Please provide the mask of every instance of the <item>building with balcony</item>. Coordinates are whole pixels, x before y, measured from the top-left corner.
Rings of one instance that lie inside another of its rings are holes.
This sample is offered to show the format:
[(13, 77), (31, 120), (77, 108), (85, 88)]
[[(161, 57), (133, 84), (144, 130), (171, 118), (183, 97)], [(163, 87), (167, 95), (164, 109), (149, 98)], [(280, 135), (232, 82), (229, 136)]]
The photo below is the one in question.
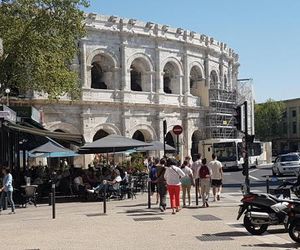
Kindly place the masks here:
[[(231, 121), (238, 73), (238, 55), (225, 43), (217, 41), (212, 37), (179, 28), (174, 28), (164, 25), (113, 16), (107, 16), (91, 13), (86, 15), (86, 22), (87, 36), (79, 41), (80, 54), (71, 67), (78, 72), (82, 85), (82, 95), (80, 100), (73, 101), (67, 96), (61, 97), (58, 102), (50, 103), (46, 96), (35, 92), (30, 99), (30, 104), (42, 111), (45, 128), (51, 131), (60, 131), (77, 134), (82, 133), (87, 142), (91, 142), (108, 134), (118, 134), (144, 141), (158, 140), (163, 142), (163, 120), (167, 120), (168, 132), (166, 136), (168, 145), (176, 145), (176, 137), (172, 131), (173, 125), (182, 125), (183, 133), (179, 138), (181, 156), (195, 154), (197, 150), (199, 141), (210, 137), (227, 136), (232, 137), (233, 128)], [(211, 119), (207, 121), (208, 115), (217, 116), (216, 120)], [(218, 116), (218, 112), (227, 119), (223, 120)], [(223, 109), (214, 109), (221, 103)]]

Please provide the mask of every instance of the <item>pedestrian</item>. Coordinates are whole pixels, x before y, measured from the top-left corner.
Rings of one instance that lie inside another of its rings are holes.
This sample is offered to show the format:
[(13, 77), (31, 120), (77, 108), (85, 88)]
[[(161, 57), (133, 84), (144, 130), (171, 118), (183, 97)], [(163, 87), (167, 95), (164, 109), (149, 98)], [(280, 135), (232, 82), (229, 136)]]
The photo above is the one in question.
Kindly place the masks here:
[(211, 177), (211, 183), (213, 191), (214, 201), (218, 200), (219, 201), (222, 188), (223, 173), (222, 166), (221, 162), (217, 160), (217, 158), (215, 154), (212, 154), (212, 160), (208, 165), (212, 172)]
[(152, 197), (155, 192), (156, 194), (156, 204), (158, 204), (158, 200), (157, 185), (157, 181), (156, 183), (157, 177), (157, 165), (158, 165), (160, 161), (157, 157), (154, 161), (154, 164), (151, 166), (149, 174), (151, 189), (151, 195)]
[(157, 177), (156, 181), (157, 185), (157, 191), (159, 195), (159, 207), (162, 213), (163, 212), (166, 210), (166, 202), (167, 186), (166, 179), (165, 181), (164, 175), (166, 170), (165, 166), (166, 162), (165, 159), (161, 159), (158, 165), (157, 166)]
[(4, 168), (3, 167), (2, 172), (4, 176), (3, 181), (2, 185), (3, 184), (2, 188), (0, 188), (1, 195), (0, 206), (0, 214), (2, 210), (2, 208), (4, 205), (5, 195), (8, 199), (9, 204), (10, 202), (11, 208), (11, 213), (9, 214), (15, 214), (15, 206), (12, 196), (13, 198), (13, 178), (10, 172), (10, 169), (8, 168)]
[(199, 170), (199, 175), (201, 188), (201, 192), (202, 200), (203, 204), (202, 207), (209, 207), (208, 202), (210, 190), (211, 182), (211, 171), (207, 165), (207, 161), (205, 157), (203, 160), (202, 158), (202, 164)]
[(188, 206), (192, 205), (191, 204), (191, 186), (192, 186), (194, 181), (193, 178), (193, 173), (190, 167), (187, 166), (189, 166), (189, 162), (186, 160), (185, 160), (181, 168), (181, 169), (184, 173), (186, 175), (182, 178), (181, 179), (182, 193), (183, 207), (186, 207), (186, 194), (187, 192), (188, 200)]
[(199, 170), (201, 166), (201, 154), (198, 154), (196, 158), (196, 161), (194, 161), (191, 168), (193, 172), (194, 182), (196, 186), (196, 190), (197, 194), (196, 194), (200, 199), (201, 197), (201, 192), (200, 183), (199, 174)]
[(184, 177), (185, 175), (183, 171), (178, 167), (175, 165), (177, 164), (176, 160), (171, 159), (167, 159), (167, 167), (164, 176), (165, 180), (166, 179), (168, 191), (169, 193), (171, 206), (172, 210), (172, 214), (176, 214), (176, 212), (179, 212), (180, 208), (180, 184), (181, 186), (180, 178)]

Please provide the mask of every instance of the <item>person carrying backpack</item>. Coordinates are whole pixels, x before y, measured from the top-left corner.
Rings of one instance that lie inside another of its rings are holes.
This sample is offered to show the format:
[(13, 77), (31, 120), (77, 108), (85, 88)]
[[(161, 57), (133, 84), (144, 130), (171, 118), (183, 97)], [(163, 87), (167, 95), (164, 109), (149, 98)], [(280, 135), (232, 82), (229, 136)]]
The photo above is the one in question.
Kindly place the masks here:
[(211, 171), (209, 167), (207, 165), (207, 161), (205, 157), (203, 160), (202, 158), (202, 164), (199, 170), (199, 174), (201, 189), (201, 194), (203, 203), (202, 207), (209, 207), (208, 202), (209, 195), (211, 183)]

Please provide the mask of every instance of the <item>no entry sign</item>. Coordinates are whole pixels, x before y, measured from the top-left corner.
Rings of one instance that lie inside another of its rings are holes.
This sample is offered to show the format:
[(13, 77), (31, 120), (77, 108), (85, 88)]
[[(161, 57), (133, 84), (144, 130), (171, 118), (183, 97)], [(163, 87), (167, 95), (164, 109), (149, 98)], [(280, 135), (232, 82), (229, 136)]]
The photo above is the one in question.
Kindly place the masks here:
[(172, 130), (174, 134), (179, 135), (183, 132), (183, 130), (182, 126), (178, 125), (175, 125)]

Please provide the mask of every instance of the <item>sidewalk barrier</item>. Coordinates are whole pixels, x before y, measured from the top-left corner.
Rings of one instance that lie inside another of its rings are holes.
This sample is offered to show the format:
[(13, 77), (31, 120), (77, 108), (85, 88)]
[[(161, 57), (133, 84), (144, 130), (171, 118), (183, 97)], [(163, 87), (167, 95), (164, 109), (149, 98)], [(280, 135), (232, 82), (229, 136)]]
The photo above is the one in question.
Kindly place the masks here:
[(266, 192), (269, 193), (270, 192), (269, 185), (269, 176), (266, 176)]
[(105, 181), (103, 182), (104, 186), (104, 190), (103, 205), (103, 213), (106, 214), (106, 202), (107, 188), (107, 182)]

